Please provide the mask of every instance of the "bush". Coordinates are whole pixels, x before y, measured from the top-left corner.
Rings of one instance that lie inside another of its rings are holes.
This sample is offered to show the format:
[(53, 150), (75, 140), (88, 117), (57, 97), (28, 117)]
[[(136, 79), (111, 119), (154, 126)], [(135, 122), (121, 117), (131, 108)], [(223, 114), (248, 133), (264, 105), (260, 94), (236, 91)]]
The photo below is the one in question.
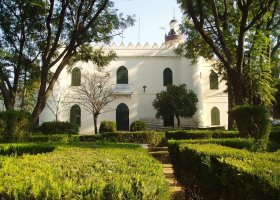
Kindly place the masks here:
[(240, 137), (240, 135), (238, 131), (227, 131), (219, 130), (215, 130), (214, 132), (213, 130), (212, 138), (235, 138)]
[(30, 130), (29, 132), (30, 124), (30, 120), (31, 114), (27, 112), (23, 111), (16, 111), (10, 110), (8, 111), (0, 112), (0, 134), (3, 141), (8, 142), (16, 142), (21, 141), (29, 137), (30, 135)]
[(116, 132), (116, 123), (113, 121), (102, 121), (99, 128), (99, 133), (112, 132)]
[(173, 131), (167, 131), (166, 134), (166, 138), (167, 140), (172, 139), (176, 140), (187, 139), (204, 139), (211, 138), (213, 132), (209, 130), (177, 130)]
[(29, 155), (25, 155), (21, 157), (11, 156), (0, 156), (0, 199), (97, 199), (95, 200), (120, 199), (147, 200), (149, 199), (162, 200), (169, 200), (168, 184), (163, 174), (161, 164), (150, 156), (146, 150), (134, 144), (126, 144), (108, 143), (103, 141), (94, 143), (80, 143), (59, 145), (57, 150), (47, 154)]
[(66, 142), (79, 141), (79, 140), (74, 137), (80, 135), (64, 134), (54, 134), (50, 135), (38, 134), (32, 134), (28, 139), (29, 142)]
[(25, 154), (35, 154), (51, 152), (55, 149), (55, 146), (53, 145), (46, 144), (28, 143), (21, 143), (19, 144), (0, 144), (0, 155), (17, 155), (19, 156)]
[(159, 145), (163, 142), (165, 137), (165, 133), (164, 132), (146, 131), (140, 131), (138, 132), (122, 132), (110, 133), (106, 133), (102, 134), (103, 138), (111, 141), (118, 142), (134, 143), (143, 144), (148, 144), (149, 147), (154, 147)]
[(271, 125), (269, 119), (268, 111), (263, 107), (262, 106), (244, 105), (239, 105), (241, 106), (237, 106), (230, 111), (232, 113), (232, 117), (236, 120), (236, 122), (239, 132), (242, 137), (252, 137), (256, 139), (266, 139), (266, 141), (269, 137), (270, 129)]
[[(202, 199), (254, 199), (258, 200), (265, 199), (280, 199), (280, 184), (279, 180), (280, 172), (280, 162), (279, 151), (274, 153), (252, 153), (245, 150), (232, 148), (209, 143), (205, 139), (205, 143), (203, 145), (202, 140), (190, 140), (188, 141), (170, 141), (168, 146), (169, 150), (170, 159), (173, 165), (175, 175), (184, 188), (189, 198)], [(228, 141), (239, 140), (237, 139), (223, 139)]]
[(79, 130), (79, 127), (75, 124), (68, 122), (53, 121), (51, 122), (44, 122), (39, 128), (40, 131), (44, 134), (50, 135), (55, 134), (77, 134)]
[(135, 121), (131, 123), (130, 127), (130, 131), (134, 132), (137, 131), (145, 131), (147, 130), (147, 126), (145, 122), (140, 120), (139, 121)]
[(280, 126), (275, 126), (274, 128), (273, 126), (270, 134), (270, 139), (272, 142), (276, 142), (277, 143), (280, 145)]

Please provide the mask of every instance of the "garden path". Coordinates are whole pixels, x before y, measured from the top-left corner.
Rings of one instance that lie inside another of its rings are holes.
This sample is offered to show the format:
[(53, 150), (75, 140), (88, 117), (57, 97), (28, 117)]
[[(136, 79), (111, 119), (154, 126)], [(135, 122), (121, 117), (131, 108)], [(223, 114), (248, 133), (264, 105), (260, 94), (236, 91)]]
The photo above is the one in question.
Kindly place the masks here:
[(180, 186), (175, 177), (171, 162), (170, 163), (169, 154), (167, 148), (168, 147), (158, 147), (150, 150), (150, 154), (158, 160), (160, 161), (163, 167), (163, 172), (170, 186), (169, 185), (169, 190), (172, 196), (172, 199), (175, 200), (185, 200), (183, 187)]

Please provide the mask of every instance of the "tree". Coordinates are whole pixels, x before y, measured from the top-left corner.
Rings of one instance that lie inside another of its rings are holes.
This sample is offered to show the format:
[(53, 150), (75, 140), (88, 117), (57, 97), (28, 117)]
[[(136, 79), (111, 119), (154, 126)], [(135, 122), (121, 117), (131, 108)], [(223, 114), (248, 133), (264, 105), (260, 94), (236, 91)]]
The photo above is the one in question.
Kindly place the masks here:
[[(101, 67), (106, 66), (110, 61), (116, 57), (115, 53), (111, 52), (105, 53), (100, 49), (94, 49), (90, 44), (100, 42), (105, 43), (109, 43), (114, 35), (119, 35), (123, 29), (133, 24), (134, 20), (129, 16), (118, 15), (116, 10), (112, 1), (106, 0), (51, 0), (47, 1), (43, 0), (38, 0), (34, 1), (28, 0), (21, 0), (17, 1), (7, 0), (0, 1), (1, 13), (4, 11), (14, 13), (14, 11), (10, 9), (11, 5), (18, 9), (19, 8), (30, 15), (25, 19), (31, 19), (35, 21), (33, 27), (31, 22), (26, 25), (25, 20), (21, 20), (16, 15), (13, 21), (7, 20), (4, 23), (9, 23), (12, 27), (17, 24), (24, 29), (33, 30), (31, 33), (27, 32), (25, 38), (29, 37), (28, 42), (32, 44), (34, 59), (38, 60), (39, 82), (38, 94), (36, 99), (36, 103), (32, 113), (32, 118), (31, 123), (35, 124), (37, 119), (44, 108), (47, 100), (51, 93), (61, 73), (66, 67), (70, 68), (78, 61), (92, 62), (94, 66)], [(7, 109), (13, 109), (13, 100), (5, 93), (14, 92), (13, 88), (9, 86), (7, 79), (14, 76), (19, 76), (12, 71), (11, 75), (7, 77), (8, 72), (0, 78), (0, 87), (5, 103)], [(5, 65), (1, 65), (3, 71), (8, 71)], [(20, 52), (16, 51), (12, 55), (20, 56)], [(10, 38), (3, 38), (4, 42)], [(13, 43), (8, 46), (14, 47)], [(23, 69), (21, 66), (17, 71)], [(1, 30), (4, 30), (2, 25)]]
[(273, 116), (274, 118), (278, 118), (279, 120), (280, 116), (280, 80), (276, 86), (277, 90), (277, 92), (275, 94), (275, 104), (273, 106)]
[(279, 2), (274, 0), (255, 1), (251, 0), (220, 0), (216, 1), (212, 0), (207, 1), (201, 0), (197, 1), (191, 0), (178, 0), (186, 16), (184, 20), (183, 29), (187, 37), (186, 42), (177, 52), (195, 61), (200, 55), (207, 59), (216, 60), (218, 68), (224, 75), (228, 82), (229, 100), (234, 99), (234, 102), (230, 102), (230, 105), (240, 105), (246, 103), (250, 103), (256, 105), (263, 105), (270, 107), (273, 101), (273, 96), (274, 88), (270, 86), (272, 82), (271, 69), (275, 65), (275, 61), (279, 56), (279, 48), (280, 44), (279, 29), (280, 24), (279, 19), (280, 15), (279, 10)]
[(59, 87), (55, 87), (57, 88), (52, 91), (52, 94), (48, 101), (46, 105), (50, 110), (53, 114), (55, 117), (55, 121), (58, 121), (59, 116), (63, 110), (67, 105), (69, 105), (70, 94), (68, 90), (65, 88)]
[(92, 114), (94, 122), (94, 131), (96, 135), (98, 129), (97, 126), (97, 122), (99, 114), (112, 110), (105, 106), (109, 105), (108, 104), (116, 99), (112, 89), (112, 85), (110, 83), (110, 78), (109, 73), (99, 72), (93, 72), (95, 73), (84, 74), (82, 79), (81, 86), (79, 86), (75, 89), (74, 90), (77, 95), (76, 100), (85, 107), (87, 111), (91, 114)]
[(156, 94), (156, 98), (153, 102), (153, 107), (157, 110), (156, 117), (162, 117), (162, 118), (170, 116), (170, 114), (174, 115), (177, 119), (178, 127), (180, 127), (180, 117), (190, 118), (196, 113), (197, 109), (198, 98), (197, 97), (195, 93), (191, 90), (187, 89), (185, 84), (182, 84), (178, 86), (174, 85), (169, 85), (167, 86), (167, 90)]
[(21, 102), (20, 103), (19, 107), (23, 110), (29, 110), (30, 106), (28, 100), (34, 94), (34, 87), (39, 80), (39, 66), (37, 58), (40, 51), (34, 50), (38, 48), (34, 42), (35, 40), (40, 41), (40, 36), (38, 28), (40, 28), (39, 16), (43, 14), (42, 8), (38, 7), (36, 4), (43, 1), (39, 0), (23, 0), (19, 1), (1, 0), (0, 3), (0, 74), (0, 89), (3, 96), (4, 103), (7, 110), (13, 110), (17, 101)]

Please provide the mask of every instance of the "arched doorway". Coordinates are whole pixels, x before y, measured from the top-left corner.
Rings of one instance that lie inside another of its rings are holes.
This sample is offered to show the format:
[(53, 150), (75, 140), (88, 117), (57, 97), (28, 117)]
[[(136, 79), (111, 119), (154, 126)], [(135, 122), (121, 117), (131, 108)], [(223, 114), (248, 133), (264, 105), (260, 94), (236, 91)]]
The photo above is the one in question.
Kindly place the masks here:
[(128, 131), (129, 129), (129, 110), (126, 104), (122, 103), (118, 105), (116, 111), (116, 120), (117, 130), (120, 131)]
[(220, 112), (218, 108), (217, 107), (213, 107), (211, 111), (211, 125), (220, 125)]
[(75, 104), (75, 105), (72, 106), (70, 110), (70, 123), (75, 124), (79, 126), (81, 125), (81, 110), (79, 106)]

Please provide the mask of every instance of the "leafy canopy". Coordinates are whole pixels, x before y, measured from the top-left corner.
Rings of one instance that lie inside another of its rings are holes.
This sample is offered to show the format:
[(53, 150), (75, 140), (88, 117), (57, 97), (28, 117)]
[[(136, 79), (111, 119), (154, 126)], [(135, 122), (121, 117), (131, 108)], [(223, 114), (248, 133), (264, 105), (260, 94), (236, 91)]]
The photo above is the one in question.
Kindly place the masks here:
[(191, 90), (187, 89), (187, 88), (186, 84), (181, 84), (177, 86), (175, 85), (169, 85), (167, 86), (167, 90), (156, 94), (156, 98), (153, 102), (153, 107), (157, 110), (156, 117), (162, 117), (160, 118), (169, 117), (171, 113), (177, 118), (178, 122), (178, 126), (180, 126), (180, 122), (179, 117), (183, 117), (188, 118), (192, 117), (196, 112), (197, 111), (197, 107), (198, 99), (195, 93)]

